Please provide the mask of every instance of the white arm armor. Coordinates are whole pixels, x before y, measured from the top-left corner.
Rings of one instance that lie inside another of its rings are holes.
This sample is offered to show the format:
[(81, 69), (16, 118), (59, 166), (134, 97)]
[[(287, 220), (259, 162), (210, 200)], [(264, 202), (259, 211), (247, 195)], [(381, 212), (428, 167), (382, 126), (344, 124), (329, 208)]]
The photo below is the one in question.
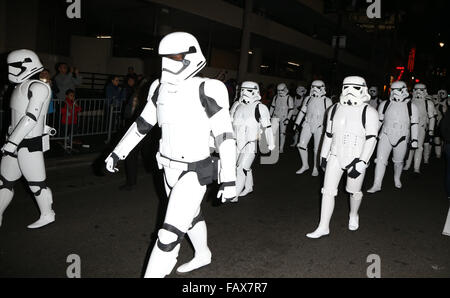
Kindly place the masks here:
[(220, 177), (220, 183), (236, 182), (236, 141), (234, 135), (231, 118), (229, 112), (228, 92), (224, 84), (217, 80), (206, 80), (204, 91), (206, 96), (214, 100), (220, 109), (209, 119), (212, 132), (216, 140), (217, 148), (219, 152), (221, 162)]
[(366, 135), (366, 141), (364, 144), (363, 149), (361, 155), (359, 159), (363, 161), (368, 164), (373, 154), (377, 144), (377, 139), (379, 127), (379, 117), (377, 112), (373, 107), (368, 106), (366, 113), (366, 125), (365, 129)]
[(303, 102), (303, 104), (299, 114), (295, 123), (298, 127), (300, 124), (303, 120), (307, 112), (309, 100), (309, 97), (307, 97)]
[(294, 112), (295, 104), (294, 106), (294, 101), (293, 97), (289, 96), (288, 97), (288, 112), (287, 119), (292, 119), (292, 116)]
[(268, 148), (275, 148), (275, 141), (273, 132), (271, 124), (271, 119), (270, 114), (268, 109), (265, 105), (260, 104), (258, 107), (260, 112), (261, 118), (260, 123), (263, 128), (264, 128), (265, 132), (266, 140), (267, 140)]
[(156, 90), (159, 86), (159, 82), (157, 79), (152, 85), (150, 89), (148, 98), (148, 102), (140, 116), (132, 125), (118, 144), (114, 150), (113, 153), (117, 155), (120, 160), (126, 159), (129, 154), (150, 131), (157, 123), (157, 117), (155, 104), (152, 100)]
[(411, 103), (411, 117), (410, 121), (411, 129), (411, 135), (410, 140), (411, 138), (411, 143), (414, 141), (418, 142), (419, 130), (419, 124), (418, 126), (419, 120), (419, 112), (416, 105), (415, 105)]
[(337, 109), (337, 105), (335, 105), (328, 111), (327, 116), (326, 132), (325, 132), (321, 153), (321, 159), (328, 159), (329, 154), (331, 149), (333, 135), (332, 128), (332, 114), (334, 114), (336, 109)]
[(36, 124), (38, 119), (41, 114), (43, 106), (45, 102), (49, 96), (49, 92), (47, 87), (41, 83), (37, 82), (31, 84), (29, 88), (29, 103), (26, 111), (26, 115), (22, 117), (18, 124), (13, 131), (8, 139), (8, 142), (18, 146), (27, 135), (32, 131)]
[(428, 106), (429, 129), (429, 133), (430, 132), (433, 134), (435, 128), (437, 115), (437, 112), (433, 103), (429, 100), (427, 100), (426, 103)]

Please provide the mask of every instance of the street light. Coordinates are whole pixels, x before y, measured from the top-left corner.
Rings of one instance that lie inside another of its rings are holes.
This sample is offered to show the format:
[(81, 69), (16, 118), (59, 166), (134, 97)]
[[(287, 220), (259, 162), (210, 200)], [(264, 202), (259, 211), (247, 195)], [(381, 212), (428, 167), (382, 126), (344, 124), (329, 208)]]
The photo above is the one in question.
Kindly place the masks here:
[(445, 45), (445, 43), (444, 42), (440, 42), (439, 45), (442, 49)]

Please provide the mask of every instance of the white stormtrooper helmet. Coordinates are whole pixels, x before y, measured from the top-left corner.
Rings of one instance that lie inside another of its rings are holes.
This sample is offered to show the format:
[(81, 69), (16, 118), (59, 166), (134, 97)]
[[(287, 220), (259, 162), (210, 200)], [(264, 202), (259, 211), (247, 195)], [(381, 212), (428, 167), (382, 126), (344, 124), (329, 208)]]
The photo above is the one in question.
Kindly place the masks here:
[(370, 101), (370, 94), (369, 96), (367, 85), (364, 78), (356, 76), (352, 76), (344, 79), (343, 84), (342, 95), (341, 93), (340, 100), (341, 104), (351, 106), (359, 106), (366, 102)]
[(370, 88), (369, 91), (368, 91), (372, 99), (374, 99), (378, 97), (378, 87), (374, 86)]
[(428, 95), (426, 87), (424, 84), (416, 84), (413, 89), (413, 97), (416, 99), (426, 99), (424, 98)]
[(317, 80), (312, 83), (310, 92), (310, 96), (321, 97), (326, 95), (326, 87), (324, 82), (320, 80)]
[(241, 90), (241, 100), (244, 104), (248, 104), (261, 100), (259, 86), (256, 82), (247, 81), (242, 83)]
[(439, 90), (438, 93), (438, 100), (440, 101), (444, 101), (448, 100), (448, 92), (445, 90)]
[(10, 53), (7, 58), (8, 70), (8, 78), (11, 83), (16, 83), (18, 84), (23, 82), (35, 75), (43, 70), (43, 66), (37, 54), (30, 50), (23, 49), (21, 50), (17, 50)]
[(402, 81), (397, 81), (393, 83), (392, 84), (391, 86), (390, 101), (398, 102), (402, 102), (408, 98), (409, 96), (409, 94), (406, 83)]
[(191, 34), (183, 32), (175, 32), (164, 37), (160, 43), (159, 48), (159, 54), (162, 58), (162, 68), (161, 83), (168, 83), (176, 85), (194, 76), (206, 66), (206, 60), (202, 52), (199, 44), (196, 38)]
[(279, 97), (285, 97), (289, 94), (289, 90), (286, 84), (284, 83), (282, 83), (277, 86), (277, 93)]
[(303, 86), (298, 86), (297, 90), (296, 91), (297, 95), (301, 97), (304, 97), (307, 93), (307, 89)]

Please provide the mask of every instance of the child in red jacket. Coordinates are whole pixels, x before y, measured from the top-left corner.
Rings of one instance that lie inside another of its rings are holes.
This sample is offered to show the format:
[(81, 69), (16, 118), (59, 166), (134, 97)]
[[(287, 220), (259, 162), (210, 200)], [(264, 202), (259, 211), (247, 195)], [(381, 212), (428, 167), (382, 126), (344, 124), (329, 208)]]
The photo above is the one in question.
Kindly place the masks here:
[(66, 93), (66, 97), (64, 105), (61, 111), (61, 119), (63, 126), (64, 131), (67, 123), (67, 136), (71, 136), (73, 131), (74, 135), (77, 130), (78, 116), (79, 112), (81, 112), (81, 109), (75, 101), (75, 93), (72, 89), (68, 89)]

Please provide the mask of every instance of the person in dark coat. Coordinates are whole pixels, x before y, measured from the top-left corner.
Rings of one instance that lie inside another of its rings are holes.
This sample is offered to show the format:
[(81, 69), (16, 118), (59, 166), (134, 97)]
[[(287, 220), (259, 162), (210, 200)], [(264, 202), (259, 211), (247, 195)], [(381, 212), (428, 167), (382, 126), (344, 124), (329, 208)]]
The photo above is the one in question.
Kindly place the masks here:
[[(125, 103), (124, 112), (123, 116), (125, 121), (125, 127), (128, 129), (136, 120), (142, 112), (144, 108), (146, 103), (146, 99), (142, 94), (142, 89), (145, 89), (146, 82), (142, 82), (140, 86), (136, 90), (134, 87), (134, 78), (129, 77), (126, 89), (127, 91), (127, 100)], [(129, 155), (125, 161), (126, 184), (122, 186), (118, 189), (123, 190), (131, 191), (137, 183), (137, 176), (139, 155), (142, 149), (142, 145), (138, 145)]]

